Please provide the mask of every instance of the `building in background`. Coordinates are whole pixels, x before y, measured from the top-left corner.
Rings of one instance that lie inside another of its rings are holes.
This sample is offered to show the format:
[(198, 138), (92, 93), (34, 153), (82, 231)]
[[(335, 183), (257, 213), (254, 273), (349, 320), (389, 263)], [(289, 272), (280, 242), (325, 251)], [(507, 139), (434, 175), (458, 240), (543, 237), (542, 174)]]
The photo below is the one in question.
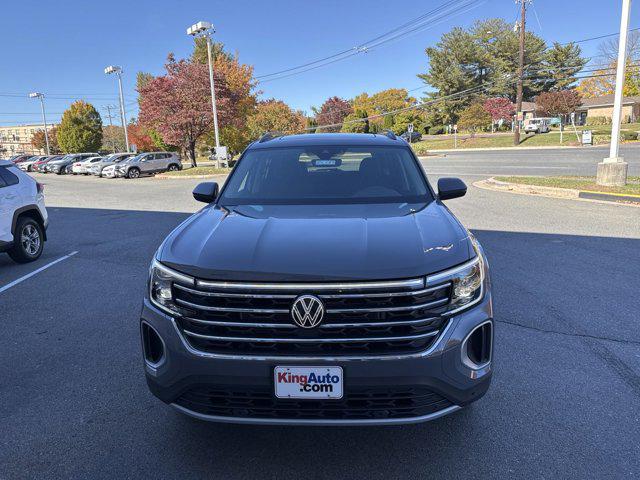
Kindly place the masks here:
[[(588, 124), (611, 123), (613, 113), (614, 101), (614, 94), (603, 96), (583, 99), (581, 106), (576, 109), (576, 123), (580, 125)], [(622, 103), (622, 123), (632, 123), (637, 121), (640, 117), (640, 96), (624, 96)]]
[[(37, 149), (32, 146), (31, 141), (34, 134), (38, 131), (44, 130), (43, 124), (26, 124), (10, 126), (0, 126), (0, 157), (8, 157), (15, 154), (24, 153), (37, 155), (38, 154), (46, 154), (45, 149)], [(47, 124), (47, 130), (49, 131), (57, 125)]]

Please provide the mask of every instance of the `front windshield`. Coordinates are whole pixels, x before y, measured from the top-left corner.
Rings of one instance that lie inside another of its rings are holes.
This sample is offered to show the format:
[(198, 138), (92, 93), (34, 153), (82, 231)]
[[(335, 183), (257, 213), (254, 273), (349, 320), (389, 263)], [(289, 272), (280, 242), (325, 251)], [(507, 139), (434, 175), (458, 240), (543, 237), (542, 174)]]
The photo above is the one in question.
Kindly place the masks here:
[(258, 149), (248, 151), (237, 165), (220, 199), (220, 205), (297, 204), (409, 203), (424, 203), (434, 200), (425, 180), (409, 148), (401, 147), (372, 147), (309, 146), (309, 147)]

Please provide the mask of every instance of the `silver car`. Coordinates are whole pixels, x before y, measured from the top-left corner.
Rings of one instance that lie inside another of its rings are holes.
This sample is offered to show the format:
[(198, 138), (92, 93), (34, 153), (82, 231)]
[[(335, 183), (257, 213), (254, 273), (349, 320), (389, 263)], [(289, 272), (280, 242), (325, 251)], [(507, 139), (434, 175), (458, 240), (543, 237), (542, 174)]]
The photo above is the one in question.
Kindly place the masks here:
[(103, 176), (103, 169), (108, 166), (114, 165), (134, 156), (134, 153), (113, 153), (102, 158), (102, 160), (93, 164), (88, 172), (94, 175), (101, 177)]
[(140, 154), (121, 163), (116, 166), (115, 173), (117, 177), (138, 178), (144, 174), (152, 174), (167, 171), (174, 171), (182, 169), (181, 161), (178, 155), (174, 152), (150, 152)]

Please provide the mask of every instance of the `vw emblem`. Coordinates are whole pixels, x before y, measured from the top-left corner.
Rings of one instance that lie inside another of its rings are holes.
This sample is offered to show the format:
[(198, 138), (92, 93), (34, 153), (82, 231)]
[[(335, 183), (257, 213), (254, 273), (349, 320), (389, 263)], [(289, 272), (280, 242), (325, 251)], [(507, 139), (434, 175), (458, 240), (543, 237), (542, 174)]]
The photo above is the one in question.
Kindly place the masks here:
[(313, 328), (320, 324), (323, 318), (325, 310), (323, 304), (317, 297), (310, 295), (304, 295), (297, 298), (294, 302), (291, 309), (291, 315), (296, 325), (303, 328)]

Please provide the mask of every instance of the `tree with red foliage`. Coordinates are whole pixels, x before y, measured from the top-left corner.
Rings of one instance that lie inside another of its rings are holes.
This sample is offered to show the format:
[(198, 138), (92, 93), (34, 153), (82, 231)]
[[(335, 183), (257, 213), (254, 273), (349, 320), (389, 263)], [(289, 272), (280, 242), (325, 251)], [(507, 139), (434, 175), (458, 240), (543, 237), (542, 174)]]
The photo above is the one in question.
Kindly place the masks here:
[(484, 110), (491, 116), (492, 126), (492, 131), (495, 124), (501, 120), (510, 120), (515, 112), (515, 106), (508, 98), (500, 97), (496, 97), (492, 98), (488, 98), (483, 105)]
[[(322, 105), (319, 110), (316, 110), (316, 122), (320, 127), (315, 131), (320, 132), (340, 132), (344, 119), (353, 112), (352, 105), (347, 101), (336, 96), (334, 96), (326, 100)], [(324, 125), (328, 125), (326, 127), (322, 127)]]
[(535, 98), (537, 110), (546, 115), (552, 116), (563, 115), (568, 115), (575, 111), (576, 108), (582, 104), (582, 96), (574, 89), (568, 89), (555, 92), (543, 92)]
[(156, 149), (156, 146), (152, 138), (148, 133), (148, 129), (144, 127), (137, 121), (134, 121), (130, 123), (129, 122), (127, 131), (130, 144), (135, 145), (138, 152), (152, 151)]
[[(141, 125), (157, 131), (165, 143), (177, 146), (187, 152), (193, 166), (197, 166), (196, 159), (196, 144), (201, 137), (213, 129), (213, 122), (208, 67), (202, 63), (184, 60), (175, 61), (171, 55), (165, 67), (167, 74), (150, 79), (139, 88), (140, 121)], [(224, 73), (218, 70), (215, 74), (216, 102), (219, 126), (235, 125), (237, 119), (234, 115), (234, 105), (242, 99), (238, 93), (229, 89)]]

